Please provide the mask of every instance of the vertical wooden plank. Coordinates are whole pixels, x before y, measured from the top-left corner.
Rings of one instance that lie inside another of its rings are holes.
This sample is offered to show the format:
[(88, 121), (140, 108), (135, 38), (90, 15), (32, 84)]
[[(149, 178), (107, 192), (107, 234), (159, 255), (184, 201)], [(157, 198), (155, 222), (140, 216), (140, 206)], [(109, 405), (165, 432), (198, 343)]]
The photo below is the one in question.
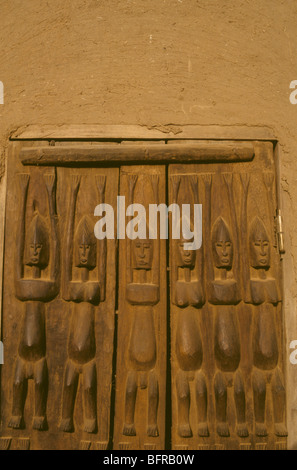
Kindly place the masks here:
[[(198, 165), (170, 165), (169, 171), (170, 203), (176, 198), (178, 203), (194, 203), (193, 180), (198, 183), (197, 193), (203, 205), (203, 243), (199, 257), (200, 273), (195, 274), (196, 265), (192, 261), (191, 274), (185, 264), (181, 269), (180, 256), (173, 241), (170, 242), (171, 260), (171, 324), (172, 388), (172, 447), (177, 450), (182, 445), (187, 445), (189, 449), (197, 449), (207, 445), (212, 449), (275, 448), (286, 440), (285, 391), (283, 357), (284, 353), (280, 258), (277, 248), (274, 220), (277, 207), (275, 184), (275, 170), (272, 144), (268, 142), (255, 142), (255, 157), (253, 162)], [(207, 406), (207, 427), (204, 421), (206, 402)]]
[[(110, 417), (115, 304), (116, 260), (116, 240), (98, 241), (94, 235), (94, 227), (97, 220), (93, 215), (96, 205), (104, 201), (115, 208), (118, 191), (118, 169), (58, 168), (22, 168), (16, 153), (9, 163), (8, 180), (4, 271), (3, 332), (6, 349), (6, 359), (2, 370), (1, 437), (11, 440), (11, 449), (20, 448), (20, 442), (30, 442), (30, 449), (52, 449), (107, 448), (110, 440)], [(40, 257), (30, 251), (33, 245), (40, 253)], [(23, 216), (25, 227), (18, 229)], [(38, 396), (42, 404), (41, 412), (38, 407)], [(20, 253), (21, 265), (17, 257), (14, 253)], [(17, 378), (22, 386), (17, 389)], [(14, 413), (19, 407), (21, 414)], [(40, 248), (35, 246), (39, 239)]]
[[(147, 448), (164, 449), (165, 445), (166, 364), (167, 347), (166, 334), (167, 317), (166, 240), (131, 240), (127, 238), (119, 241), (119, 297), (116, 396), (114, 449), (143, 449)], [(120, 179), (120, 194), (126, 198), (126, 206), (132, 204), (143, 204), (148, 215), (148, 204), (165, 203), (165, 168), (161, 166), (132, 166), (121, 168)], [(147, 229), (149, 223), (147, 218)]]

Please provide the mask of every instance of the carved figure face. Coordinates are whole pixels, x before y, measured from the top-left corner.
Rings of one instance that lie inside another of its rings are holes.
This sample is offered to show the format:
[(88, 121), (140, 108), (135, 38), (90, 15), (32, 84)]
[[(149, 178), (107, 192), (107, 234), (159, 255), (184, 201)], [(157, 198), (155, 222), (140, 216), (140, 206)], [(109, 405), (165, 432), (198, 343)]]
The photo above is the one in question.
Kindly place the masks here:
[(33, 218), (30, 224), (28, 232), (27, 245), (26, 252), (27, 250), (27, 266), (33, 266), (38, 267), (43, 270), (48, 264), (49, 260), (49, 240), (48, 231), (45, 222), (41, 216), (37, 212)]
[(213, 227), (212, 236), (212, 245), (214, 261), (217, 268), (231, 269), (233, 261), (233, 244), (231, 239), (230, 232), (226, 223), (220, 216), (216, 221)]
[(264, 269), (268, 269), (270, 266), (270, 243), (266, 229), (262, 221), (256, 216), (251, 225), (250, 231), (250, 235), (249, 244), (250, 252), (251, 266), (257, 269), (261, 268)]
[(78, 267), (84, 267), (91, 270), (96, 266), (96, 239), (93, 232), (91, 227), (91, 223), (85, 215), (81, 220), (77, 228), (75, 236), (75, 240), (76, 256), (75, 265)]
[(30, 262), (33, 266), (34, 265), (38, 266), (40, 262), (40, 259), (42, 251), (43, 245), (38, 243), (33, 243), (29, 245), (29, 250), (30, 254), (29, 259), (30, 257)]
[(153, 245), (152, 240), (135, 239), (133, 242), (133, 259), (134, 269), (142, 269), (149, 270), (152, 268), (153, 250)]
[(184, 246), (186, 243), (190, 243), (194, 240), (187, 240), (181, 239), (178, 243), (178, 265), (179, 267), (183, 267), (194, 268), (195, 264), (196, 256), (196, 251), (194, 250), (185, 250)]

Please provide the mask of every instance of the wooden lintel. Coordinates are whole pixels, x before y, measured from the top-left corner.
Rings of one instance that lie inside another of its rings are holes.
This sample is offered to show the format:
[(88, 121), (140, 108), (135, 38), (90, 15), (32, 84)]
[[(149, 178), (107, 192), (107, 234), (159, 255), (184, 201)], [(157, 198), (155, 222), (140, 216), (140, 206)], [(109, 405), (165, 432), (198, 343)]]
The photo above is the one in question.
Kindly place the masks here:
[(70, 166), (74, 164), (94, 164), (98, 163), (105, 164), (112, 162), (119, 162), (132, 163), (139, 162), (143, 163), (160, 162), (165, 163), (194, 162), (219, 163), (228, 162), (251, 161), (254, 156), (254, 145), (250, 142), (220, 141), (198, 141), (200, 142), (183, 145), (179, 144), (161, 145), (151, 144), (132, 145), (64, 146), (31, 147), (24, 147), (19, 154), (23, 165), (62, 166)]

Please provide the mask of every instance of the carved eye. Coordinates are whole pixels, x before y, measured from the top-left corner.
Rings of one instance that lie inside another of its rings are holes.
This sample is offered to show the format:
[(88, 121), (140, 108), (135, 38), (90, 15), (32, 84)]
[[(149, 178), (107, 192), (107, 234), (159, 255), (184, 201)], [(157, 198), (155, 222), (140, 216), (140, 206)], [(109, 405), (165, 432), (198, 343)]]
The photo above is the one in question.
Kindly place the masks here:
[(263, 242), (263, 246), (265, 247), (269, 246), (269, 242), (268, 241), (264, 241), (266, 242)]
[(227, 247), (231, 247), (231, 242), (226, 242), (225, 246)]
[(260, 242), (255, 242), (254, 245), (258, 247), (260, 247), (261, 243), (260, 245)]
[(222, 243), (221, 242), (217, 242), (216, 245), (216, 246), (221, 248), (222, 247)]

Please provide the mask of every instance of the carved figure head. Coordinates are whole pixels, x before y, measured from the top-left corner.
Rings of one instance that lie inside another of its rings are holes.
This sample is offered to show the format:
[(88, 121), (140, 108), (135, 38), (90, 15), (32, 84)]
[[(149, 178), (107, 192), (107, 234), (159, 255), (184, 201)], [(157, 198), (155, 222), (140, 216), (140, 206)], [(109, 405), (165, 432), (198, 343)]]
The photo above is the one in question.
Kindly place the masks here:
[(153, 252), (153, 240), (149, 239), (136, 239), (132, 241), (132, 249), (133, 269), (140, 269), (149, 270), (152, 268)]
[(261, 268), (264, 269), (269, 269), (270, 265), (270, 243), (268, 235), (265, 227), (262, 221), (259, 217), (255, 217), (250, 227), (249, 243), (250, 253), (251, 266), (257, 269)]
[(229, 229), (226, 223), (222, 217), (218, 217), (214, 224), (212, 231), (212, 248), (214, 261), (217, 268), (231, 269), (233, 261), (233, 245)]
[(75, 267), (84, 267), (91, 270), (96, 266), (96, 261), (97, 245), (91, 222), (86, 215), (80, 221), (77, 228), (75, 235), (74, 241), (75, 257)]
[(42, 216), (36, 211), (31, 222), (28, 229), (26, 248), (26, 256), (27, 260), (26, 264), (29, 266), (34, 266), (43, 269), (47, 267), (49, 262), (49, 236), (47, 227), (45, 222)]
[[(190, 239), (186, 239), (182, 236), (180, 240), (177, 240), (177, 263), (178, 267), (185, 268), (189, 268), (193, 269), (195, 265), (196, 257), (196, 251), (194, 250), (186, 250), (185, 248), (185, 244), (188, 243), (192, 243), (194, 240), (194, 236)], [(192, 233), (193, 233), (193, 223), (189, 223), (187, 224)], [(180, 227), (182, 227), (182, 217), (180, 220)]]

